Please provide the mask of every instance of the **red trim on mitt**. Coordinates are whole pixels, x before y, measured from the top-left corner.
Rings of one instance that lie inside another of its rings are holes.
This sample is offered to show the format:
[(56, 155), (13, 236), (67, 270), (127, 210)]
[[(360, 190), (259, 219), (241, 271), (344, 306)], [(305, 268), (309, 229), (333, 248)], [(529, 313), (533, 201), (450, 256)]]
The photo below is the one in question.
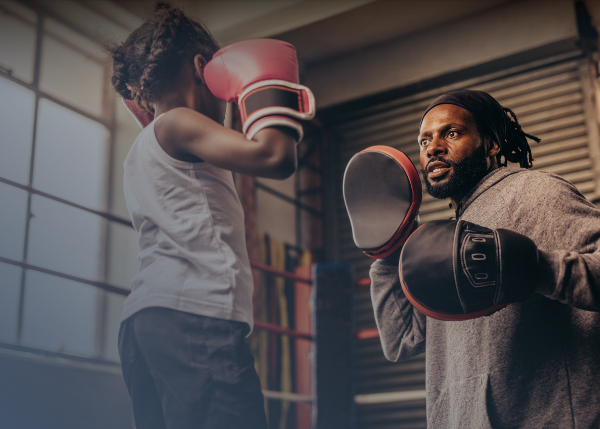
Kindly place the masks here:
[(401, 285), (406, 297), (415, 308), (425, 316), (444, 321), (461, 321), (473, 319), (489, 315), (509, 305), (510, 304), (503, 304), (494, 306), (487, 309), (476, 312), (459, 314), (447, 314), (434, 311), (429, 309), (420, 303), (411, 295), (402, 278), (401, 271), (399, 268)]

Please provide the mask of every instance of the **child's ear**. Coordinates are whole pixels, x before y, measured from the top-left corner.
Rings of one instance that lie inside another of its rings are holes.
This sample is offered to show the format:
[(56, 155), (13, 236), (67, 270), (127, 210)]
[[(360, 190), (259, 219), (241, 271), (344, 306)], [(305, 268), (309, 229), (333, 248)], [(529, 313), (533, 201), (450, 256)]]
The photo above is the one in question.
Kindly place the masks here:
[(202, 54), (196, 54), (193, 61), (194, 63), (194, 72), (196, 79), (197, 79), (203, 84), (205, 84), (204, 74), (204, 66), (206, 65), (206, 61)]

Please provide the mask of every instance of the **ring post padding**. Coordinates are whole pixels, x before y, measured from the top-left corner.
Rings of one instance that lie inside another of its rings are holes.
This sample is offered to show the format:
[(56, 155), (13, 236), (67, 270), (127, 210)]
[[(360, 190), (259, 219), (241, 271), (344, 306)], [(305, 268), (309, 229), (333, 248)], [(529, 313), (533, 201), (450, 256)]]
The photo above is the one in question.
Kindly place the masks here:
[(355, 365), (354, 352), (355, 348), (354, 327), (354, 270), (351, 264), (314, 264), (312, 270), (313, 286), (311, 300), (313, 310), (312, 319), (313, 341), (312, 387), (313, 393), (312, 428), (319, 429), (333, 428), (340, 429), (350, 429), (354, 427), (355, 413), (355, 378), (354, 371)]

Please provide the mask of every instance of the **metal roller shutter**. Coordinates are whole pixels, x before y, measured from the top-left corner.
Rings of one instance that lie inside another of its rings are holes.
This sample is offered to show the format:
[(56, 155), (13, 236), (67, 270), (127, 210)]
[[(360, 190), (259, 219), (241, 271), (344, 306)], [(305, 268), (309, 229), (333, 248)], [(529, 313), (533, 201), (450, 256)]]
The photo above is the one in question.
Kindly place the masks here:
[[(440, 94), (459, 88), (479, 89), (491, 93), (502, 105), (512, 108), (524, 130), (543, 139), (539, 146), (532, 142), (535, 169), (540, 169), (558, 174), (575, 184), (588, 199), (593, 199), (596, 194), (598, 178), (598, 134), (594, 110), (591, 99), (592, 84), (587, 71), (587, 61), (576, 52), (511, 69), (362, 109), (349, 112), (332, 120), (328, 129), (329, 136), (335, 143), (333, 151), (333, 200), (330, 208), (335, 211), (334, 236), (336, 261), (354, 264), (358, 278), (367, 277), (371, 259), (363, 255), (354, 245), (350, 226), (343, 201), (341, 188), (344, 169), (351, 157), (359, 151), (373, 145), (387, 145), (400, 149), (408, 155), (419, 170), (419, 149), (416, 141), (421, 115), (430, 102)], [(391, 363), (384, 358), (378, 339), (357, 341), (357, 394), (423, 390), (425, 386), (424, 354), (405, 362)], [(391, 428), (425, 428), (425, 400), (421, 399), (358, 406), (358, 428), (378, 429)], [(360, 288), (356, 294), (356, 324), (358, 330), (376, 327), (368, 288)], [(449, 200), (435, 200), (425, 192), (420, 213), (422, 222), (452, 217), (454, 213), (449, 207)]]

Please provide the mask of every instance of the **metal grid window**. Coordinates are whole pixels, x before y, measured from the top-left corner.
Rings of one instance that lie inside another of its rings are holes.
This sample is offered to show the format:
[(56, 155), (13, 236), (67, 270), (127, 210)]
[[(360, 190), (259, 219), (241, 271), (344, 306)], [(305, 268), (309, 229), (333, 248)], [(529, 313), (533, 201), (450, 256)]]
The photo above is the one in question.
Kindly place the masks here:
[(114, 144), (115, 125), (114, 98), (108, 87), (108, 65), (98, 45), (49, 16), (14, 2), (2, 2), (0, 8), (0, 188), (0, 348), (31, 352), (79, 360), (116, 364), (118, 357), (115, 340), (121, 306), (128, 289), (107, 284), (109, 237), (129, 222), (109, 214), (111, 179), (110, 162)]

